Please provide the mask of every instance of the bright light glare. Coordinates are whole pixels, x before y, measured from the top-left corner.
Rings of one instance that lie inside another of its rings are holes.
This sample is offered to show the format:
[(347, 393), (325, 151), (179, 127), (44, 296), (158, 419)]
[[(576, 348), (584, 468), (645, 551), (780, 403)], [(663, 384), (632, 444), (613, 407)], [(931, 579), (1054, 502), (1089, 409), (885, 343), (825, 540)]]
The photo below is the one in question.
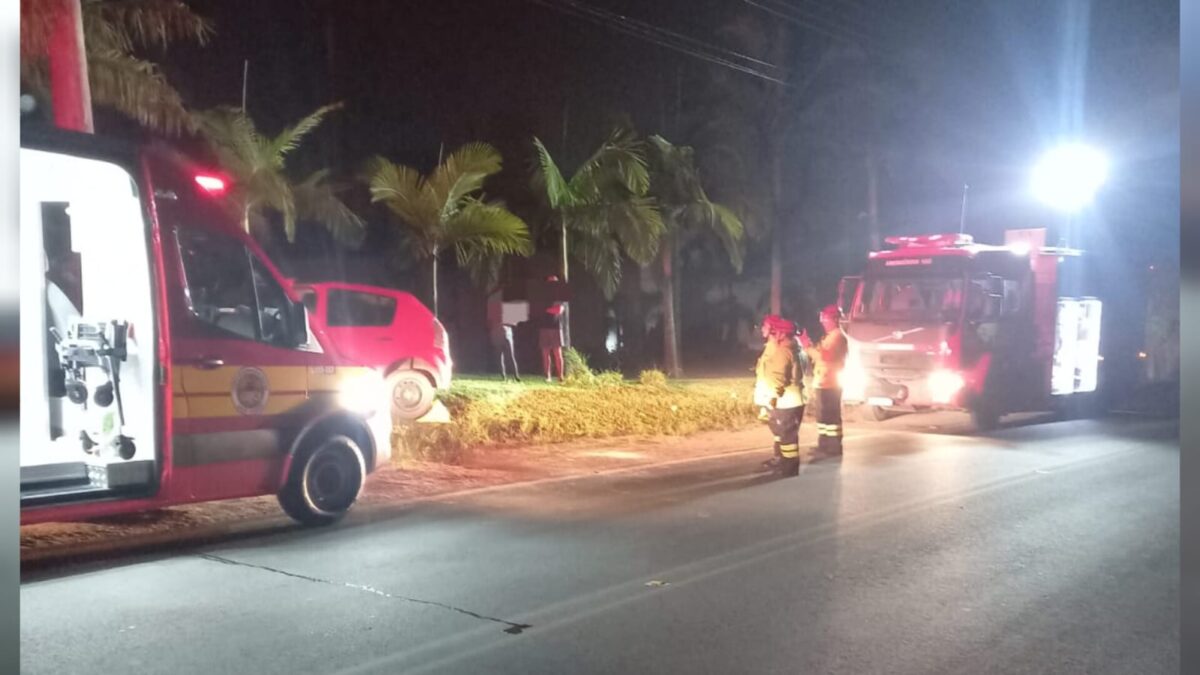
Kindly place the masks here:
[(350, 410), (363, 414), (373, 413), (383, 408), (388, 402), (386, 385), (383, 376), (375, 370), (365, 370), (360, 374), (341, 383), (339, 394), (339, 400), (342, 406)]
[(943, 404), (949, 404), (965, 384), (964, 378), (958, 373), (947, 370), (937, 370), (929, 375), (929, 385), (931, 397), (934, 403)]
[(867, 381), (867, 375), (861, 364), (857, 349), (851, 348), (849, 352), (844, 368), (838, 375), (839, 383), (843, 393), (843, 399), (852, 402), (857, 402), (865, 400)]
[(1032, 179), (1033, 192), (1039, 200), (1057, 210), (1069, 213), (1077, 212), (1091, 203), (1096, 193), (1108, 177), (1108, 159), (1098, 149), (1082, 144), (1074, 143), (1057, 147), (1046, 153), (1034, 168)]

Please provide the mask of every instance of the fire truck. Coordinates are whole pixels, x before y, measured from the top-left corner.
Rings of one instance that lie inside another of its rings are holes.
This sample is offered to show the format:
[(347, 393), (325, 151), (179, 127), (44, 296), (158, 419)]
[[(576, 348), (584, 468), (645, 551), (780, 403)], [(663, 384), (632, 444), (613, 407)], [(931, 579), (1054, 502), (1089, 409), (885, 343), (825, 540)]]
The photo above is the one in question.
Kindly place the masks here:
[(286, 514), (306, 524), (335, 522), (356, 502), (368, 474), (390, 458), (390, 424), (382, 375), (375, 370), (340, 358), (310, 329), (304, 305), (262, 250), (243, 230), (228, 200), (229, 180), (197, 166), (167, 146), (134, 144), (57, 130), (26, 129), (20, 149), (20, 499), (23, 523), (85, 519), (192, 502), (275, 494)]
[(1079, 293), (1084, 284), (1081, 250), (1046, 245), (1045, 229), (1007, 230), (1003, 245), (985, 245), (964, 234), (938, 234), (887, 238), (887, 249), (870, 253), (862, 275), (841, 279), (838, 301), (850, 349), (842, 378), (844, 401), (861, 404), (878, 420), (903, 412), (954, 410), (969, 412), (978, 430), (994, 428), (1003, 415), (1022, 411), (1057, 410), (1082, 415), (1099, 405), (1101, 300)]

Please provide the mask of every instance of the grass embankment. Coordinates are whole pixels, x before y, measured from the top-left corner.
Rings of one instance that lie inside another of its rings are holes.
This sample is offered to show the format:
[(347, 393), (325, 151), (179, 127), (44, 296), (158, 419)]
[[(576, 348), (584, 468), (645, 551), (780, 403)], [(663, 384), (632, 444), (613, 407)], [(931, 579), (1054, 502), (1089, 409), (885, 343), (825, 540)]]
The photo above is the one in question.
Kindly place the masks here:
[(756, 411), (752, 404), (753, 378), (667, 381), (661, 374), (651, 370), (635, 381), (624, 380), (614, 373), (592, 374), (586, 371), (581, 375), (573, 374), (565, 385), (547, 384), (539, 380), (505, 384), (498, 378), (460, 377), (441, 398), (453, 417), (450, 424), (420, 424), (398, 430), (398, 456), (454, 462), (473, 450), (495, 444), (545, 444), (585, 438), (605, 438), (628, 435), (682, 435), (708, 430), (736, 428), (754, 421)]

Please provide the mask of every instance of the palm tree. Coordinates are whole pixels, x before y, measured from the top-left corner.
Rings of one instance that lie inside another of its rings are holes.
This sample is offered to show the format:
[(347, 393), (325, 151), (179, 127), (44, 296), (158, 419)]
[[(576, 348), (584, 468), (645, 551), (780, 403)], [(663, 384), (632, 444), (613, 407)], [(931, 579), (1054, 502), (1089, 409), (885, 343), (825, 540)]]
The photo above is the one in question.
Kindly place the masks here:
[(460, 266), (469, 270), (476, 281), (487, 285), (498, 273), (500, 263), (506, 255), (530, 255), (533, 249), (526, 223), (499, 203), (485, 201), (482, 192), (484, 181), (501, 170), (502, 156), (493, 146), (483, 143), (469, 143), (455, 150), (426, 177), (412, 167), (395, 164), (382, 157), (375, 157), (368, 166), (367, 178), (373, 202), (381, 202), (407, 225), (417, 256), (431, 260), (433, 314), (438, 314), (438, 256), (453, 248)]
[[(174, 134), (192, 127), (192, 121), (176, 92), (155, 64), (134, 54), (140, 48), (165, 48), (180, 39), (204, 45), (213, 33), (210, 23), (179, 0), (79, 0), (91, 100), (94, 105), (111, 107), (151, 129)], [(62, 4), (56, 0), (21, 0), (21, 83), (34, 95), (44, 101), (48, 99), (49, 83), (48, 49), (53, 25)]]
[(665, 369), (673, 378), (681, 375), (677, 321), (675, 253), (689, 240), (705, 235), (715, 236), (721, 243), (731, 264), (739, 273), (742, 266), (742, 242), (745, 229), (741, 219), (729, 208), (710, 201), (701, 183), (692, 147), (676, 146), (658, 135), (650, 137), (650, 193), (655, 199), (665, 227), (665, 240), (660, 250), (663, 283), (661, 287)]
[(643, 145), (630, 130), (618, 129), (574, 172), (569, 182), (542, 142), (535, 137), (533, 142), (537, 153), (537, 165), (534, 177), (535, 189), (544, 194), (561, 232), (563, 280), (568, 280), (568, 253), (576, 258), (597, 281), (606, 298), (612, 298), (620, 283), (623, 254), (644, 267), (654, 260), (664, 229), (662, 217), (649, 194), (650, 179)]
[(238, 108), (223, 107), (194, 114), (196, 124), (213, 149), (221, 165), (234, 179), (232, 198), (246, 231), (261, 230), (266, 221), (266, 213), (271, 210), (281, 214), (288, 242), (294, 241), (297, 218), (316, 220), (325, 225), (336, 239), (345, 244), (355, 244), (362, 236), (364, 228), (362, 219), (341, 201), (327, 169), (319, 170), (298, 182), (292, 182), (286, 172), (287, 160), (305, 137), (316, 129), (327, 114), (339, 108), (341, 104), (332, 104), (320, 108), (273, 137), (261, 135), (251, 118)]

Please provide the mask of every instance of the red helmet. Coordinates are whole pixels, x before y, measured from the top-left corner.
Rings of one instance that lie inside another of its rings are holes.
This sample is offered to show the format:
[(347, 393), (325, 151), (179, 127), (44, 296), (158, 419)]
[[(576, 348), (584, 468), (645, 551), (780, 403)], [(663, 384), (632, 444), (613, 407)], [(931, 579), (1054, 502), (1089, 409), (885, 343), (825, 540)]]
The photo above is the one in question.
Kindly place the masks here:
[(827, 318), (835, 320), (840, 319), (841, 313), (839, 308), (835, 305), (828, 305), (821, 310), (820, 317), (823, 319)]
[(762, 323), (772, 334), (779, 335), (791, 335), (795, 333), (796, 329), (794, 323), (779, 316), (774, 314), (765, 316)]

